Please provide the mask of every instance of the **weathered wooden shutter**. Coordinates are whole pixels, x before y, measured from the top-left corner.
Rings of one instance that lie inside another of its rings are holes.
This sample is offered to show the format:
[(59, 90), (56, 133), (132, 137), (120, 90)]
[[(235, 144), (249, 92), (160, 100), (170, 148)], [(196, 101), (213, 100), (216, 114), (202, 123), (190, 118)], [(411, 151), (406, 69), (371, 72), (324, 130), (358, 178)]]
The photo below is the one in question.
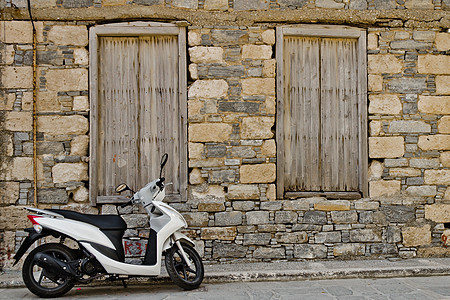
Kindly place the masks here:
[(278, 87), (277, 136), (278, 146), (277, 169), (278, 197), (295, 197), (311, 195), (321, 195), (333, 197), (358, 197), (359, 192), (366, 193), (367, 152), (365, 107), (366, 103), (365, 97), (366, 89), (364, 59), (365, 53), (361, 50), (362, 30), (350, 30), (346, 36), (345, 29), (334, 31), (337, 37), (333, 37), (333, 30), (298, 29), (289, 28), (286, 30), (278, 29), (278, 53)]
[(95, 150), (91, 158), (91, 183), (91, 202), (95, 197), (98, 203), (113, 202), (122, 199), (115, 194), (114, 187), (123, 181), (136, 190), (158, 177), (160, 160), (163, 153), (169, 153), (169, 160), (165, 168), (165, 178), (174, 184), (166, 186), (168, 197), (175, 201), (185, 198), (187, 180), (186, 157), (186, 117), (184, 92), (180, 88), (185, 77), (180, 75), (184, 61), (179, 58), (185, 55), (180, 49), (179, 35), (167, 34), (162, 30), (156, 34), (141, 34), (137, 36), (98, 36), (97, 79), (96, 83), (97, 97), (94, 108), (96, 117), (90, 127), (97, 126), (91, 139), (91, 149)]

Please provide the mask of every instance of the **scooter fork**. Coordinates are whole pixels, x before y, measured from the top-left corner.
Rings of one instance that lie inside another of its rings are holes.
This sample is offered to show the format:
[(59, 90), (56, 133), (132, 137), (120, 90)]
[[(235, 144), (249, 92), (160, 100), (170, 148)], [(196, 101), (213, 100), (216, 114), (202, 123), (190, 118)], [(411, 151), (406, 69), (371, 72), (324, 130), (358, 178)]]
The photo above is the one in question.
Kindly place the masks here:
[(178, 240), (175, 242), (178, 248), (179, 249), (184, 260), (188, 266), (188, 267), (192, 269), (194, 266), (194, 265), (188, 258), (184, 250), (183, 249), (179, 240)]

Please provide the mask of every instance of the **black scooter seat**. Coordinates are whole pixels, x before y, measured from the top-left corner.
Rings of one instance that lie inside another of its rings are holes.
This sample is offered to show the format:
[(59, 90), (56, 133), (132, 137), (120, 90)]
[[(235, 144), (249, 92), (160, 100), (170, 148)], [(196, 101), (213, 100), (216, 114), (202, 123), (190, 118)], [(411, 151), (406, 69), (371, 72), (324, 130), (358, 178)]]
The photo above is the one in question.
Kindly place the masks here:
[(55, 209), (46, 209), (59, 214), (66, 218), (83, 222), (96, 226), (103, 230), (119, 230), (124, 231), (127, 229), (127, 225), (121, 217), (117, 215), (99, 215), (87, 214), (79, 213), (74, 211)]

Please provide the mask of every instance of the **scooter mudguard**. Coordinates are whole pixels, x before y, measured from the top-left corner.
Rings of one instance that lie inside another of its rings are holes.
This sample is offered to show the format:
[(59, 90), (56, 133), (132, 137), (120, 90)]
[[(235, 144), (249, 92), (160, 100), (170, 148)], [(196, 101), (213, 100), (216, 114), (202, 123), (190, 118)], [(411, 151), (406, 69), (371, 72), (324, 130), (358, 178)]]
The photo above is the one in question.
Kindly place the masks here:
[(44, 229), (41, 233), (37, 233), (34, 229), (35, 228), (26, 228), (24, 231), (28, 232), (29, 234), (25, 239), (18, 250), (13, 258), (15, 261), (13, 265), (13, 266), (16, 265), (21, 258), (26, 252), (31, 245), (37, 240), (47, 236), (52, 235), (56, 237), (60, 237), (60, 233), (57, 232), (52, 230)]
[[(195, 245), (195, 243), (188, 237), (184, 234), (178, 231), (173, 233), (173, 237), (175, 241), (179, 241), (178, 240), (187, 242), (189, 244), (194, 247)], [(165, 251), (170, 248), (172, 247), (171, 240), (169, 239), (167, 239), (164, 244), (163, 247), (163, 251)]]

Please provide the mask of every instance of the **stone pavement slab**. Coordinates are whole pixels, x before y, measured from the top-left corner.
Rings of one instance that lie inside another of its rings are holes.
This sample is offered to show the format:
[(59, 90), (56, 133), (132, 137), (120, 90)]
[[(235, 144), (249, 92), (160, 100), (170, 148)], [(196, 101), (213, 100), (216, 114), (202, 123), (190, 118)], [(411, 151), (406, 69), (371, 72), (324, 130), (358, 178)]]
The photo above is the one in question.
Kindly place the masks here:
[[(252, 263), (218, 264), (205, 265), (205, 283), (236, 282), (266, 281), (313, 280), (336, 279), (365, 278), (385, 278), (402, 277), (423, 276), (450, 275), (450, 258), (415, 258), (413, 259), (390, 259), (352, 260), (346, 261), (342, 260), (304, 261), (289, 262), (284, 261), (265, 263)], [(17, 271), (0, 273), (0, 288), (11, 287), (23, 287), (21, 273)], [(162, 268), (163, 273), (160, 277), (133, 279), (129, 280), (129, 284), (152, 283), (158, 283), (170, 282), (164, 267)], [(99, 281), (94, 281), (90, 286), (95, 286), (108, 284), (113, 285), (111, 282)]]

